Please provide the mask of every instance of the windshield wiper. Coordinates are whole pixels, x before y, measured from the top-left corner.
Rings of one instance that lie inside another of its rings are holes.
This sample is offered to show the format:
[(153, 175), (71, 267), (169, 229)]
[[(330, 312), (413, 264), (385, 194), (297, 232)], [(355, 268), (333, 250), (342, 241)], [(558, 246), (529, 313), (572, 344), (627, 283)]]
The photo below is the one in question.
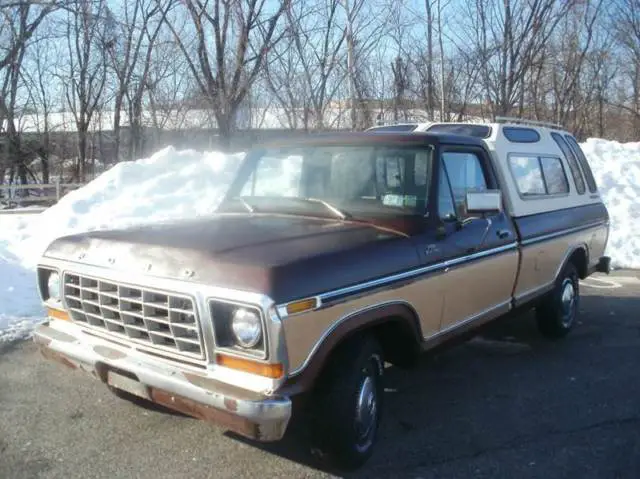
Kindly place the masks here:
[(242, 204), (250, 213), (254, 213), (256, 210), (254, 206), (250, 204), (240, 196), (237, 196), (229, 198), (226, 200), (222, 201), (220, 206), (222, 207), (226, 205), (228, 201), (236, 201)]
[(341, 219), (351, 219), (353, 215), (323, 200), (315, 198), (293, 197), (287, 197), (288, 199), (292, 199), (306, 202), (319, 203), (323, 205), (323, 206)]
[[(327, 201), (315, 198), (295, 197), (284, 196), (282, 197), (278, 197), (279, 200), (289, 200), (307, 203), (321, 204), (323, 206), (337, 217), (341, 219), (351, 219), (352, 215), (327, 202)], [(239, 202), (251, 213), (256, 212), (256, 208), (248, 202), (243, 197), (238, 196), (230, 198)]]

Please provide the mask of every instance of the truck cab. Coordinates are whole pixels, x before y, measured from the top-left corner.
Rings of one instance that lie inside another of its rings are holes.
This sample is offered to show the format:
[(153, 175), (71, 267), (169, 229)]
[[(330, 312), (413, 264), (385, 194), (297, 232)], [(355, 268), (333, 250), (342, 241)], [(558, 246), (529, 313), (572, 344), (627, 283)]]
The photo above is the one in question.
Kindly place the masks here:
[(49, 320), (35, 330), (34, 340), (48, 358), (91, 374), (117, 393), (131, 394), (212, 422), (257, 441), (281, 440), (293, 415), (293, 403), (304, 397), (314, 441), (343, 467), (359, 467), (372, 455), (383, 414), (384, 363), (407, 366), (420, 354), (519, 308), (534, 307), (541, 335), (561, 339), (575, 327), (579, 309), (579, 281), (596, 271), (609, 272), (609, 260), (605, 255), (610, 221), (587, 161), (573, 135), (558, 127), (506, 119), (486, 124), (431, 124), (425, 132), (374, 132), (322, 135), (261, 145), (247, 154), (217, 211), (206, 217), (125, 229), (88, 232), (57, 239), (47, 248), (38, 266), (38, 285)]

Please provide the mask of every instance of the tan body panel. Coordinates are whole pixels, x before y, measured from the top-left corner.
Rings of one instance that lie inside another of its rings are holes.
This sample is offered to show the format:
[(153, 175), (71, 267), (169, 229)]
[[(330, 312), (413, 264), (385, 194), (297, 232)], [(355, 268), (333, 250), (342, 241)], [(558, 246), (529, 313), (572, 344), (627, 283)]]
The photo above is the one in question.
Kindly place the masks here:
[(394, 285), (388, 286), (383, 290), (370, 294), (365, 294), (310, 313), (291, 316), (283, 320), (283, 326), (288, 352), (290, 372), (295, 372), (304, 366), (305, 362), (310, 356), (316, 346), (340, 320), (360, 311), (381, 304), (395, 302), (406, 302), (415, 310), (419, 317), (423, 336), (430, 336), (435, 334), (439, 331), (444, 300), (446, 282), (445, 277), (447, 273), (440, 271), (425, 275), (401, 286)]
[[(509, 301), (518, 266), (518, 252), (513, 250), (429, 274), (404, 284), (400, 283), (391, 285), (380, 291), (370, 294), (365, 294), (310, 313), (287, 317), (283, 322), (283, 327), (288, 351), (290, 372), (295, 373), (305, 366), (317, 347), (337, 324), (354, 314), (377, 305), (388, 303), (403, 303), (409, 305), (418, 314), (423, 340), (437, 335), (443, 330), (464, 322), (482, 312), (487, 312)], [(495, 279), (489, 282), (484, 279), (489, 276)]]
[(486, 258), (472, 263), (462, 264), (450, 269), (444, 277), (445, 291), (445, 305), (440, 330), (445, 330), (476, 316), (486, 313), (497, 307), (502, 306), (510, 301), (513, 287), (516, 278), (518, 266), (518, 250), (508, 252)]
[(602, 226), (554, 238), (522, 247), (522, 262), (515, 292), (515, 300), (528, 299), (537, 292), (549, 288), (553, 283), (566, 260), (578, 247), (586, 248), (589, 261), (589, 265), (594, 265), (604, 253), (607, 236), (607, 226)]

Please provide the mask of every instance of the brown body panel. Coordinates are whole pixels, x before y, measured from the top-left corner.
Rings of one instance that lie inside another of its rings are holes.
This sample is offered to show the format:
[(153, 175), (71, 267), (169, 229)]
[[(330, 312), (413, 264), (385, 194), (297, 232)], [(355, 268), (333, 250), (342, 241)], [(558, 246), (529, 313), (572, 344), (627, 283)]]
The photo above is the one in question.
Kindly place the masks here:
[[(153, 276), (266, 294), (279, 303), (419, 266), (419, 258), (412, 239), (404, 231), (366, 222), (270, 214), (223, 214), (201, 219), (145, 226), (122, 230), (97, 231), (60, 238), (52, 243), (45, 253), (47, 257), (103, 267), (124, 272), (143, 273)], [(409, 221), (395, 221), (392, 226), (410, 228)], [(347, 263), (349, 268), (335, 267)]]

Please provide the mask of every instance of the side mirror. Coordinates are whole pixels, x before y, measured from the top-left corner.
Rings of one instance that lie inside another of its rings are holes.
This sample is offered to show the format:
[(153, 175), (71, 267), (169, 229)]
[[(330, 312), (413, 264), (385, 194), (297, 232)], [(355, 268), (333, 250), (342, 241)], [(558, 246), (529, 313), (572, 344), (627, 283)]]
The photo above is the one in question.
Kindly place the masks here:
[(500, 190), (490, 190), (486, 191), (470, 191), (466, 193), (465, 204), (466, 211), (468, 214), (497, 213), (502, 212), (502, 198)]

